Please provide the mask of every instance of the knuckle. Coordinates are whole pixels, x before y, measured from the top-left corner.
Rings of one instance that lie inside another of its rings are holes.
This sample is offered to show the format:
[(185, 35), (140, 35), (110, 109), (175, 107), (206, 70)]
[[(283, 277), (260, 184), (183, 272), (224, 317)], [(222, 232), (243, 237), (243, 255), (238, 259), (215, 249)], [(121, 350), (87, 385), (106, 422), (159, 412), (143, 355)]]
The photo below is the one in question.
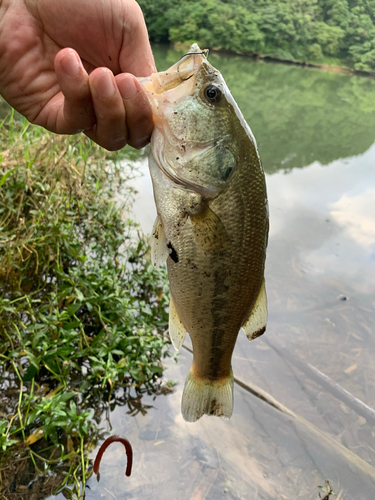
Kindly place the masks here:
[(117, 151), (125, 147), (127, 143), (126, 137), (124, 136), (120, 136), (118, 137), (111, 137), (107, 139), (107, 144), (106, 148), (110, 151)]

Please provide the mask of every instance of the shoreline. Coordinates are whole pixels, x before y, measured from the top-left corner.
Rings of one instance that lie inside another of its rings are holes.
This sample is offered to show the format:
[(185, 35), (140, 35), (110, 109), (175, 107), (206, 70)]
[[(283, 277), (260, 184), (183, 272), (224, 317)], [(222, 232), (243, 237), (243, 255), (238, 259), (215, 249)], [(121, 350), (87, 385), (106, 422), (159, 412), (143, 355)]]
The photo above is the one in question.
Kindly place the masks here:
[(315, 63), (307, 61), (299, 61), (288, 59), (283, 59), (272, 56), (260, 54), (246, 54), (244, 55), (252, 58), (256, 60), (263, 60), (282, 64), (293, 65), (304, 67), (309, 67), (326, 71), (338, 73), (348, 74), (367, 77), (375, 78), (375, 72), (360, 70), (343, 66), (325, 64), (323, 63)]
[[(282, 64), (313, 68), (331, 72), (361, 76), (372, 78), (375, 78), (375, 72), (360, 70), (344, 66), (324, 64), (325, 63), (317, 63), (306, 61), (300, 61), (292, 59), (286, 59), (275, 57), (275, 56), (258, 53), (239, 53), (230, 50), (218, 48), (209, 48), (210, 52), (218, 54), (227, 54), (250, 58), (256, 61), (261, 61), (272, 62)], [(189, 50), (190, 46), (191, 45), (179, 42), (171, 43), (171, 46), (177, 50)]]

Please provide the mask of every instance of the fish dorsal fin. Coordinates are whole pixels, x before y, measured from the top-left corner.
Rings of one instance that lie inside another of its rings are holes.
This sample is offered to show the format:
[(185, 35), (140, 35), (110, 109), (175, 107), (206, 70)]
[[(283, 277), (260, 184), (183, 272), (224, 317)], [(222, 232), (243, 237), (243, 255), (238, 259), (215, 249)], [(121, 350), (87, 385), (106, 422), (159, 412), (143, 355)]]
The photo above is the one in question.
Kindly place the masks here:
[(265, 287), (265, 282), (264, 279), (257, 299), (255, 304), (250, 313), (249, 317), (243, 322), (242, 328), (246, 335), (249, 341), (253, 340), (261, 335), (265, 332), (267, 321), (267, 299)]
[(157, 267), (163, 264), (166, 260), (169, 254), (164, 228), (161, 219), (159, 215), (157, 215), (152, 231), (151, 242), (151, 260), (154, 267)]
[(186, 329), (183, 324), (175, 307), (172, 296), (171, 296), (170, 300), (169, 311), (169, 334), (173, 345), (176, 351), (178, 351), (183, 343), (186, 335)]

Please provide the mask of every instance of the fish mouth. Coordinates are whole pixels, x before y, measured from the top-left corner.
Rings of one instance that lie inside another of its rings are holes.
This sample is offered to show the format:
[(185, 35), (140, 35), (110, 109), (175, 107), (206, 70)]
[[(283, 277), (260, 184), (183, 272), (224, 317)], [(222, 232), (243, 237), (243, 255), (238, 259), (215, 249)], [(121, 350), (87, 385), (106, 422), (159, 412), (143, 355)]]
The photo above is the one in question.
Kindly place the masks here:
[[(193, 44), (188, 53), (184, 54), (177, 63), (176, 63), (167, 70), (163, 72), (154, 73), (148, 77), (142, 77), (138, 79), (147, 94), (151, 93), (159, 95), (174, 89), (185, 82), (191, 79), (197, 72), (204, 61), (207, 61), (208, 49), (201, 50), (197, 44)], [(186, 96), (186, 89), (183, 90)]]

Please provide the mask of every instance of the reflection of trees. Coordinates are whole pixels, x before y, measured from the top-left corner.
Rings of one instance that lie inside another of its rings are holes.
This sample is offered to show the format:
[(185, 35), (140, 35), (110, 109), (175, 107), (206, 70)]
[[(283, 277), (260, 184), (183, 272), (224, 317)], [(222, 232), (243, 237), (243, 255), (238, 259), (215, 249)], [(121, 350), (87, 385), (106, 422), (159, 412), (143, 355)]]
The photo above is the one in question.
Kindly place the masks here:
[[(339, 74), (308, 68), (304, 68), (280, 64), (256, 63), (249, 59), (233, 56), (221, 56), (210, 54), (210, 62), (222, 72), (230, 89), (255, 135), (266, 172), (271, 173), (281, 169), (301, 168), (317, 161), (325, 165), (337, 159), (361, 154), (369, 148), (375, 139), (375, 80), (368, 78)], [(155, 46), (154, 51), (159, 70), (165, 69), (177, 59), (179, 53)]]

